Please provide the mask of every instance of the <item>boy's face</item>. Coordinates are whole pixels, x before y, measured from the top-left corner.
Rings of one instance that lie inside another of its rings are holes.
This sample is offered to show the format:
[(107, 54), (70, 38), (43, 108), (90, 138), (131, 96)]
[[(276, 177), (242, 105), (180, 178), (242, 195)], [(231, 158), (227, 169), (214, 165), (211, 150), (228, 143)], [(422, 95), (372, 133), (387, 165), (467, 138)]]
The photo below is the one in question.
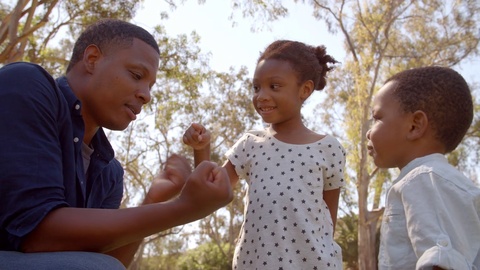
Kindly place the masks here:
[(395, 81), (386, 84), (379, 90), (372, 103), (372, 119), (373, 123), (370, 129), (367, 133), (368, 145), (368, 154), (373, 157), (374, 162), (378, 168), (392, 168), (396, 167), (401, 168), (405, 166), (409, 161), (409, 151), (408, 147), (407, 134), (411, 127), (411, 114), (403, 111), (399, 101), (393, 94), (395, 87)]

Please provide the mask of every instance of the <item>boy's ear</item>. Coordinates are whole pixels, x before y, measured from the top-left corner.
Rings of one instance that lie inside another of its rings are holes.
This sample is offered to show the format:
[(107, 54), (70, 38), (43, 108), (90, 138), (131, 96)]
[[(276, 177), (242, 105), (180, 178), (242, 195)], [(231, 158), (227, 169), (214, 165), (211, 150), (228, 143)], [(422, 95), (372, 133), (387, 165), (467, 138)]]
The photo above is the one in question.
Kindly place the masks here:
[(427, 116), (424, 111), (419, 110), (415, 111), (412, 115), (411, 126), (409, 132), (407, 136), (408, 139), (413, 140), (420, 138), (424, 136), (427, 130), (428, 126), (428, 120)]
[(85, 68), (89, 74), (92, 74), (95, 68), (95, 66), (98, 60), (101, 57), (102, 53), (100, 49), (97, 45), (91, 44), (85, 50), (83, 56), (83, 61)]
[(304, 82), (301, 88), (300, 93), (300, 98), (304, 101), (311, 95), (314, 90), (314, 84), (312, 80), (306, 80), (308, 81)]

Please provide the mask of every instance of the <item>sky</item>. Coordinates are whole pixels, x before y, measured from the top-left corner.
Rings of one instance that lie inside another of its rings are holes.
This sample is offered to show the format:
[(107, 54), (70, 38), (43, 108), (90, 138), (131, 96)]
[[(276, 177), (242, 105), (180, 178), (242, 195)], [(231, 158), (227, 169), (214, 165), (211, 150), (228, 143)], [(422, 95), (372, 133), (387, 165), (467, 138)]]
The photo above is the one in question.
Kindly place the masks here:
[[(234, 16), (237, 23), (235, 27), (232, 27), (232, 21), (228, 19), (232, 12), (231, 1), (225, 0), (207, 0), (205, 4), (198, 4), (198, 0), (188, 0), (172, 11), (164, 1), (154, 0), (145, 0), (142, 6), (137, 12), (133, 22), (152, 32), (154, 26), (160, 24), (165, 25), (167, 34), (173, 36), (180, 34), (189, 34), (194, 30), (202, 37), (199, 45), (203, 53), (211, 53), (210, 67), (218, 72), (227, 71), (232, 66), (237, 70), (242, 66), (246, 66), (252, 76), (260, 52), (264, 50), (266, 46), (277, 39), (289, 39), (303, 42), (312, 46), (325, 45), (328, 53), (342, 63), (346, 53), (343, 47), (343, 36), (328, 33), (325, 23), (314, 19), (312, 15), (311, 6), (303, 4), (296, 4), (291, 1), (283, 1), (290, 4), (285, 4), (289, 10), (289, 15), (285, 18), (266, 24), (271, 28), (254, 33), (250, 30), (255, 21), (251, 18), (243, 19), (240, 9), (234, 12)], [(469, 83), (480, 80), (476, 71), (480, 66), (480, 59), (478, 58), (474, 61), (454, 68), (462, 74)], [(170, 17), (166, 20), (161, 21), (160, 16), (161, 11), (167, 11)]]
[(342, 42), (340, 38), (336, 38), (327, 32), (326, 28), (322, 29), (323, 23), (317, 21), (311, 16), (311, 12), (306, 5), (300, 5), (290, 4), (289, 13), (288, 17), (270, 24), (271, 30), (266, 29), (256, 33), (250, 31), (254, 19), (242, 19), (239, 9), (234, 14), (238, 24), (232, 28), (232, 22), (228, 19), (232, 12), (231, 1), (225, 0), (207, 0), (205, 4), (199, 5), (196, 0), (189, 0), (183, 5), (179, 5), (176, 10), (170, 11), (167, 5), (163, 1), (153, 0), (146, 0), (134, 19), (133, 22), (149, 30), (161, 21), (159, 15), (161, 11), (168, 11), (170, 15), (169, 19), (162, 22), (168, 34), (174, 36), (178, 34), (190, 34), (194, 29), (201, 37), (200, 47), (204, 53), (210, 52), (212, 56), (210, 62), (212, 68), (217, 71), (227, 71), (231, 65), (237, 69), (241, 66), (246, 66), (252, 75), (260, 52), (276, 39), (290, 39), (300, 41), (314, 46), (325, 45), (329, 54), (341, 61), (345, 54), (342, 48)]

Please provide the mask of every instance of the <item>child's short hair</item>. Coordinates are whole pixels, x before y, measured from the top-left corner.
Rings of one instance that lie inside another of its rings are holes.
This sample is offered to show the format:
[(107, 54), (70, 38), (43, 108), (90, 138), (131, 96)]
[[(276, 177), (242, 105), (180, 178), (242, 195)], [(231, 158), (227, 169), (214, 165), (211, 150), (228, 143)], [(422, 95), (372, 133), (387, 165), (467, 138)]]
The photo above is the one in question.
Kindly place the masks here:
[(429, 123), (434, 131), (438, 140), (444, 144), (447, 153), (452, 151), (456, 148), (463, 138), (470, 126), (473, 118), (473, 102), (469, 87), (463, 77), (455, 71), (449, 68), (433, 66), (406, 70), (396, 74), (386, 81), (396, 82), (394, 94), (399, 100), (404, 111), (407, 112), (423, 111), (427, 116)]

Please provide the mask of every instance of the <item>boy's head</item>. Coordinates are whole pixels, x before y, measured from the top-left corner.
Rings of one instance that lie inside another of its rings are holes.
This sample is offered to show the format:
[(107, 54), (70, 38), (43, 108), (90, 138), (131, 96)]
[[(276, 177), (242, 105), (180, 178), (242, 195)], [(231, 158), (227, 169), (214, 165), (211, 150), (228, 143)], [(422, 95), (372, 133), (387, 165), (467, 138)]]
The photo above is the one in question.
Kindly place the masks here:
[(136, 38), (148, 44), (159, 53), (159, 47), (153, 36), (146, 30), (138, 26), (125, 21), (113, 19), (103, 19), (89, 26), (80, 36), (77, 40), (74, 46), (73, 51), (67, 70), (68, 73), (73, 67), (77, 63), (82, 59), (85, 49), (91, 44), (98, 46), (103, 53), (108, 53), (109, 50), (119, 48), (123, 48), (131, 46), (134, 38)]
[[(440, 148), (446, 153), (453, 151), (461, 141), (471, 124), (473, 117), (473, 106), (472, 97), (468, 85), (462, 76), (450, 68), (433, 66), (411, 69), (398, 73), (391, 77), (379, 91), (374, 99), (372, 113), (375, 122), (367, 134), (370, 154), (373, 156), (378, 167), (400, 167), (410, 161), (413, 156), (404, 151), (413, 152), (400, 142), (406, 138), (411, 141), (416, 140), (418, 136), (422, 137), (427, 131), (432, 137), (425, 145)], [(376, 145), (381, 145), (382, 140), (385, 145), (386, 154), (382, 159)], [(385, 129), (387, 123), (391, 123), (389, 134), (383, 134), (381, 139), (378, 130)], [(385, 156), (389, 155), (392, 159), (401, 160), (398, 164), (385, 161)], [(386, 137), (391, 138), (390, 149), (387, 149)], [(379, 166), (384, 160), (386, 166)], [(409, 157), (402, 161), (402, 157)], [(376, 155), (380, 156), (377, 161)]]

